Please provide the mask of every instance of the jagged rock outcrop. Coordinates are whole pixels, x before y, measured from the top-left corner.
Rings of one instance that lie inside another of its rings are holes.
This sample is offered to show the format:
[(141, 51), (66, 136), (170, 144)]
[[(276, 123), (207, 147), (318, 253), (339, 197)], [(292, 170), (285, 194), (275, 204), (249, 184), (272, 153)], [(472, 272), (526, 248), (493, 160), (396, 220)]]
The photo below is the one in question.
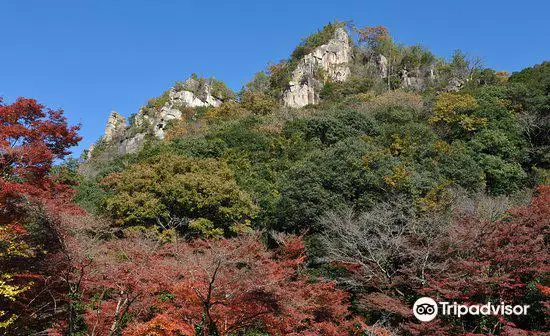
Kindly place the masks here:
[(124, 117), (119, 114), (115, 111), (112, 111), (108, 119), (105, 129), (103, 137), (104, 141), (111, 141), (115, 138), (120, 136), (124, 133), (126, 126), (126, 121)]
[(118, 150), (118, 153), (122, 155), (124, 154), (137, 152), (141, 148), (145, 141), (146, 133), (137, 133), (137, 134), (120, 139), (116, 145)]
[[(353, 44), (346, 30), (339, 25), (322, 30), (311, 40), (307, 40), (297, 48), (290, 61), (281, 63), (279, 76), (264, 78), (265, 86), (263, 91), (269, 90), (269, 95), (282, 93), (282, 103), (288, 107), (297, 108), (319, 103), (321, 90), (327, 82), (346, 82), (342, 87), (347, 85), (364, 88), (371, 79), (395, 89), (396, 77), (401, 76), (401, 88), (409, 90), (420, 91), (435, 87), (439, 90), (458, 91), (465, 81), (453, 77), (448, 83), (435, 75), (435, 58), (428, 52), (417, 48), (409, 53), (415, 57), (407, 62), (400, 61), (397, 65), (394, 58), (388, 59), (376, 49), (363, 50)], [(116, 146), (117, 153), (123, 154), (136, 152), (150, 135), (164, 140), (166, 130), (171, 120), (176, 120), (193, 116), (196, 111), (189, 109), (201, 107), (217, 107), (234, 98), (234, 93), (222, 83), (212, 78), (206, 79), (193, 75), (184, 82), (178, 83), (159, 97), (153, 99), (135, 115), (128, 126), (124, 118), (114, 111), (110, 114), (102, 140)], [(92, 147), (87, 154), (91, 157), (94, 149)]]
[(291, 83), (289, 87), (284, 93), (283, 98), (283, 102), (285, 106), (296, 108), (302, 107), (311, 104), (317, 104), (319, 101), (319, 96), (318, 92), (320, 87), (322, 83), (314, 78), (306, 78), (305, 81), (297, 84)]
[(367, 51), (359, 49), (359, 52), (362, 57), (361, 61), (361, 65), (367, 67), (369, 71), (363, 71), (362, 76), (370, 76), (381, 79), (387, 79), (389, 75), (389, 61), (385, 55), (371, 51)]
[(293, 71), (291, 80), (288, 87), (283, 94), (283, 102), (285, 106), (296, 108), (302, 107), (309, 104), (315, 104), (319, 102), (318, 93), (323, 83), (324, 78), (318, 78), (319, 69), (321, 69), (328, 78), (335, 81), (345, 81), (350, 74), (349, 63), (352, 51), (352, 48), (348, 34), (344, 28), (337, 28), (333, 37), (326, 43), (316, 48), (310, 53), (304, 56)]
[[(233, 92), (222, 83), (212, 78), (208, 79), (199, 78), (194, 75), (182, 83), (178, 83), (163, 95), (163, 106), (145, 106), (135, 115), (132, 125), (128, 126), (124, 117), (113, 111), (109, 117), (102, 140), (116, 147), (116, 153), (123, 154), (136, 152), (144, 143), (147, 134), (151, 134), (162, 140), (169, 120), (182, 119), (182, 112), (185, 108), (206, 107), (212, 106), (218, 107), (225, 101), (233, 98)], [(87, 155), (89, 160), (93, 155), (94, 147), (90, 147)]]
[(92, 158), (92, 155), (95, 148), (95, 144), (92, 143), (88, 148), (86, 152), (85, 151), (86, 159), (87, 160), (88, 160)]
[(417, 69), (413, 71), (408, 71), (405, 67), (400, 73), (402, 81), (400, 86), (404, 89), (411, 89), (417, 91), (421, 91), (425, 90), (427, 86), (435, 81), (436, 79), (434, 67), (433, 65), (429, 66), (429, 67), (421, 69)]
[(378, 54), (375, 60), (378, 70), (381, 79), (382, 78), (387, 78), (388, 76), (388, 62), (387, 58), (383, 55), (382, 54)]
[(457, 77), (452, 77), (444, 89), (444, 91), (449, 92), (458, 92), (460, 89), (464, 84), (464, 80), (461, 79)]
[(417, 91), (421, 91), (425, 88), (424, 78), (421, 77), (414, 73), (411, 74), (408, 70), (404, 69), (400, 73), (402, 81), (401, 83), (401, 87), (405, 89), (411, 89)]
[(226, 100), (230, 98), (228, 93), (221, 91), (217, 91), (215, 86), (221, 83), (213, 79), (204, 80), (195, 77), (191, 77), (183, 83), (179, 83), (168, 91), (168, 101), (161, 107), (159, 111), (155, 111), (151, 115), (151, 111), (141, 108), (135, 118), (135, 124), (139, 127), (146, 126), (151, 127), (152, 132), (158, 139), (163, 139), (167, 123), (171, 120), (176, 119), (181, 119), (183, 107), (206, 107), (211, 106), (218, 107)]

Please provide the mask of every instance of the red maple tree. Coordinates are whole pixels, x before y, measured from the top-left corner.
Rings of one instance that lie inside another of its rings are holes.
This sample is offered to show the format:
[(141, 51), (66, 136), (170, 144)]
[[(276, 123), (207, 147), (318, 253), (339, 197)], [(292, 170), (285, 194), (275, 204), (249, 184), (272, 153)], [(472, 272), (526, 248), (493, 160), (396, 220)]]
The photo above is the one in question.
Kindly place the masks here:
[[(421, 294), (447, 301), (468, 304), (484, 304), (488, 302), (512, 304), (531, 305), (529, 314), (525, 316), (498, 316), (492, 317), (481, 323), (481, 317), (468, 320), (463, 318), (459, 323), (445, 323), (441, 320), (428, 324), (410, 324), (406, 327), (411, 333), (421, 335), (433, 332), (443, 335), (449, 333), (481, 331), (485, 333), (493, 333), (502, 332), (508, 335), (518, 335), (528, 333), (537, 335), (537, 330), (544, 334), (543, 330), (550, 330), (550, 321), (547, 317), (550, 308), (548, 276), (550, 275), (550, 250), (548, 244), (550, 233), (550, 185), (541, 185), (529, 205), (510, 209), (507, 216), (495, 222), (473, 217), (466, 217), (456, 220), (446, 231), (438, 243), (436, 260), (440, 260), (428, 271), (426, 286), (418, 290)], [(535, 320), (539, 321), (534, 325)]]
[(112, 335), (122, 331), (127, 335), (229, 335), (248, 330), (262, 330), (273, 334), (296, 335), (337, 335), (358, 334), (365, 326), (357, 319), (349, 318), (349, 299), (346, 293), (336, 288), (333, 282), (322, 280), (312, 281), (304, 271), (304, 247), (300, 237), (286, 236), (280, 240), (282, 245), (272, 252), (262, 244), (259, 234), (222, 240), (162, 243), (139, 235), (102, 242), (87, 255), (92, 264), (84, 272), (82, 279), (82, 294), (92, 307), (84, 314), (91, 335)]
[[(46, 295), (50, 301), (50, 278), (43, 273), (45, 261), (45, 252), (54, 249), (55, 242), (49, 241), (49, 228), (42, 226), (46, 221), (41, 216), (44, 207), (57, 210), (61, 204), (67, 204), (71, 194), (66, 186), (56, 181), (56, 177), (50, 174), (55, 160), (63, 159), (69, 153), (68, 149), (77, 144), (80, 139), (77, 133), (79, 126), (69, 126), (62, 110), (50, 110), (39, 104), (33, 99), (20, 98), (11, 105), (5, 105), (0, 97), (0, 277), (3, 285), (12, 286), (19, 292), (16, 296), (0, 295), (0, 302), (3, 312), (0, 322), (10, 321), (8, 333), (22, 334), (42, 323), (51, 313), (52, 305), (43, 301)], [(35, 229), (31, 233), (25, 227), (31, 223)]]
[(67, 150), (78, 143), (81, 139), (77, 133), (79, 126), (69, 126), (62, 110), (56, 110), (46, 109), (34, 99), (20, 98), (11, 105), (5, 105), (0, 98), (0, 173), (0, 196), (5, 203), (7, 198), (14, 197), (24, 194), (50, 198), (60, 186), (53, 181), (49, 174), (55, 160), (62, 159), (71, 152)]

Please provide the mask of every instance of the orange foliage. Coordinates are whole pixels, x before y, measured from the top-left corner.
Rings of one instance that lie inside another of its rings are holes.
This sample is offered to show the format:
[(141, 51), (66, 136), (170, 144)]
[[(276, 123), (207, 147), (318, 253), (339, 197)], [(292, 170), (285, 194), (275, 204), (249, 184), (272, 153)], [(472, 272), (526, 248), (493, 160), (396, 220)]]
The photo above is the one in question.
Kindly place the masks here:
[(203, 334), (229, 335), (259, 326), (269, 333), (287, 335), (340, 335), (357, 332), (362, 323), (356, 319), (348, 320), (349, 310), (348, 295), (335, 287), (335, 283), (327, 281), (310, 282), (306, 275), (300, 272), (305, 260), (304, 246), (300, 237), (286, 236), (280, 239), (281, 246), (274, 251), (266, 250), (257, 234), (238, 238), (207, 241), (198, 240), (188, 243), (179, 241), (162, 245), (157, 241), (136, 235), (125, 238), (101, 243), (85, 253), (92, 261), (82, 280), (84, 296), (92, 305), (85, 316), (88, 326), (99, 334), (108, 334), (115, 320), (118, 330), (122, 329), (122, 315), (135, 316), (124, 331), (124, 335), (174, 335), (192, 331), (191, 326), (201, 326)]
[(368, 26), (367, 27), (356, 29), (356, 30), (359, 35), (359, 43), (366, 43), (369, 47), (374, 48), (383, 43), (391, 40), (388, 29), (383, 26), (376, 26), (372, 27)]

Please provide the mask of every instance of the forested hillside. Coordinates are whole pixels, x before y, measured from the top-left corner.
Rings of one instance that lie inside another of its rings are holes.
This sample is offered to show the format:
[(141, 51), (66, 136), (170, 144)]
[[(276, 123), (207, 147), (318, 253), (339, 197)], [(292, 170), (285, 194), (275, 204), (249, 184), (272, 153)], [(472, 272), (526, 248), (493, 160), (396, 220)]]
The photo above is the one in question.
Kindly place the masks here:
[[(0, 334), (7, 335), (411, 335), (546, 335), (550, 330), (550, 230), (550, 61), (511, 74), (482, 67), (482, 63), (457, 50), (450, 59), (440, 58), (421, 47), (396, 44), (385, 27), (363, 27), (332, 23), (302, 41), (288, 59), (272, 64), (235, 93), (218, 80), (194, 76), (149, 101), (128, 120), (112, 114), (104, 136), (79, 159), (67, 159), (68, 149), (79, 141), (78, 128), (69, 126), (61, 111), (50, 111), (30, 98), (0, 105)], [(410, 308), (422, 296), (467, 304), (503, 303), (530, 305), (528, 315), (441, 316), (430, 322), (418, 322)]]

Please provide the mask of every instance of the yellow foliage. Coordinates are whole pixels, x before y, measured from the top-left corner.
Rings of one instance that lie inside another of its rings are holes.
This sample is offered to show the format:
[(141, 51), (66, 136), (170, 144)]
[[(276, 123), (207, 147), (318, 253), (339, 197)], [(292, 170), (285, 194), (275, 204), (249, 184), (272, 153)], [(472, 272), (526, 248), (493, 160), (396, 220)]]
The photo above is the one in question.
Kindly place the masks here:
[(508, 82), (508, 80), (510, 76), (509, 72), (505, 71), (497, 71), (495, 74), (498, 79), (500, 83), (504, 83)]
[(251, 222), (249, 219), (245, 219), (245, 221), (241, 223), (242, 222), (236, 222), (231, 225), (229, 229), (231, 232), (239, 234), (240, 233), (252, 233), (253, 231), (251, 227)]
[(451, 147), (448, 143), (443, 140), (436, 140), (434, 144), (434, 150), (438, 153), (450, 153), (451, 149)]
[(264, 124), (261, 124), (256, 127), (255, 128), (256, 131), (263, 133), (281, 133), (283, 129), (283, 125), (278, 123), (268, 123)]
[(189, 228), (196, 230), (202, 233), (205, 237), (210, 238), (219, 238), (223, 237), (224, 231), (220, 228), (215, 228), (214, 223), (207, 219), (203, 218), (199, 218), (189, 222)]
[(443, 120), (448, 121), (452, 121), (458, 113), (470, 111), (478, 107), (477, 102), (474, 97), (468, 94), (461, 94), (449, 92), (444, 92), (437, 97), (434, 107), (434, 111), (437, 113), (431, 118), (435, 121)]
[(212, 122), (218, 120), (223, 120), (234, 119), (248, 115), (249, 111), (242, 107), (240, 103), (230, 101), (222, 104), (218, 107), (208, 109), (205, 115), (205, 120)]
[(416, 204), (419, 210), (423, 212), (432, 212), (437, 211), (449, 204), (450, 200), (450, 196), (446, 189), (450, 184), (450, 182), (444, 182), (436, 186), (428, 191), (425, 196), (420, 198), (416, 200)]
[(376, 151), (370, 154), (367, 154), (363, 155), (362, 160), (363, 164), (365, 167), (369, 167), (374, 163), (378, 161), (384, 157), (386, 157), (391, 154), (391, 150), (386, 148), (382, 150)]
[(509, 99), (499, 99), (499, 101), (506, 109), (514, 114), (517, 114), (522, 112), (523, 111), (523, 107), (521, 103), (519, 102), (515, 102)]
[(23, 287), (16, 286), (8, 284), (8, 282), (11, 278), (11, 275), (5, 274), (1, 276), (0, 277), (0, 296), (2, 296), (7, 299), (11, 301), (15, 301), (17, 295), (29, 289), (30, 288), (29, 286)]
[[(7, 218), (5, 217), (0, 219), (0, 263), (4, 263), (7, 260), (13, 257), (32, 257), (35, 253), (35, 249), (30, 246), (23, 238), (27, 233), (23, 226), (19, 223), (17, 218)], [(4, 301), (16, 301), (18, 296), (29, 289), (34, 283), (28, 282), (25, 286), (11, 283), (13, 276), (7, 273), (0, 273), (0, 298)], [(5, 316), (7, 312), (0, 310), (0, 329), (5, 328), (14, 323), (18, 315)]]
[[(105, 200), (105, 210), (110, 213), (116, 224), (123, 225), (142, 225), (151, 226), (160, 221), (168, 220), (173, 215), (195, 219), (201, 221), (192, 223), (196, 228), (209, 234), (214, 234), (225, 231), (236, 221), (241, 222), (254, 216), (258, 210), (250, 195), (238, 186), (232, 171), (226, 162), (211, 158), (205, 159), (182, 156), (170, 153), (163, 153), (142, 163), (130, 166), (120, 173), (112, 173), (103, 179), (103, 184), (114, 191), (113, 195)], [(211, 223), (199, 218), (206, 218), (212, 222), (217, 231), (211, 231)]]
[[(4, 321), (0, 321), (0, 329), (2, 328), (6, 328), (15, 322), (15, 320), (19, 317), (16, 315), (12, 315), (11, 317)], [(5, 312), (4, 311), (0, 311), (0, 318), (2, 318), (5, 314)]]
[(433, 108), (434, 114), (428, 119), (432, 123), (436, 123), (440, 122), (448, 124), (459, 124), (464, 129), (468, 131), (473, 131), (477, 129), (477, 127), (485, 125), (487, 122), (487, 118), (472, 116), (471, 112), (477, 108), (478, 104), (475, 98), (468, 94), (464, 94), (449, 92), (444, 92), (437, 97)]
[(422, 110), (424, 106), (422, 96), (418, 94), (411, 92), (407, 92), (399, 90), (389, 91), (381, 95), (375, 97), (371, 99), (367, 102), (365, 106), (373, 108), (375, 111), (381, 108), (402, 107), (407, 107), (418, 111)]
[(124, 235), (126, 237), (143, 237), (154, 240), (157, 240), (162, 243), (171, 243), (176, 242), (177, 238), (177, 233), (175, 229), (166, 229), (161, 231), (158, 226), (146, 226), (139, 225), (135, 226), (131, 226), (123, 229)]
[(374, 93), (370, 92), (365, 92), (367, 93), (360, 93), (352, 95), (352, 99), (361, 103), (364, 103), (372, 101), (376, 96)]
[(392, 135), (392, 137), (394, 140), (390, 146), (390, 150), (393, 156), (398, 156), (403, 153), (404, 147), (404, 143), (403, 139), (400, 138), (399, 135)]
[(400, 165), (396, 166), (394, 170), (392, 175), (386, 176), (383, 177), (383, 179), (387, 185), (393, 188), (397, 188), (401, 186), (411, 175), (411, 173), (406, 169), (404, 165), (400, 164)]
[(272, 113), (276, 109), (278, 105), (276, 100), (264, 93), (256, 92), (245, 91), (242, 96), (241, 101), (242, 106), (246, 109), (256, 114), (261, 115), (266, 115)]
[(363, 135), (359, 138), (363, 141), (369, 143), (367, 142), (371, 142), (373, 141), (373, 137), (368, 135)]
[(166, 243), (173, 243), (177, 241), (178, 234), (177, 233), (175, 229), (166, 229), (168, 230), (163, 230), (162, 232), (158, 234), (158, 238), (161, 242)]
[(205, 132), (209, 129), (208, 123), (204, 120), (200, 119), (196, 121), (190, 121), (184, 118), (182, 119), (174, 119), (170, 121), (170, 126), (167, 131), (164, 139), (168, 141), (181, 138), (192, 135), (201, 134)]
[[(0, 296), (10, 301), (15, 301), (18, 295), (23, 292), (27, 291), (32, 285), (30, 282), (29, 285), (22, 287), (14, 285), (10, 285), (9, 282), (12, 276), (8, 274), (0, 275)], [(4, 321), (0, 321), (0, 329), (5, 328), (12, 324), (17, 318), (17, 315), (13, 315)], [(0, 317), (3, 317), (6, 313), (0, 310)]]
[(486, 125), (487, 121), (487, 118), (483, 117), (477, 117), (465, 116), (461, 118), (460, 122), (459, 122), (462, 127), (463, 128), (468, 131), (472, 131), (476, 130), (478, 126), (482, 126)]
[(408, 153), (412, 149), (416, 148), (416, 143), (412, 142), (410, 136), (407, 135), (403, 138), (401, 137), (397, 134), (392, 134), (391, 136), (393, 140), (392, 144), (390, 146), (390, 151), (393, 156), (396, 157), (400, 155)]
[(34, 255), (34, 249), (29, 245), (21, 238), (26, 234), (26, 230), (16, 221), (12, 222), (8, 221), (8, 223), (0, 225), (0, 259), (2, 258), (18, 256), (21, 257), (30, 257)]

